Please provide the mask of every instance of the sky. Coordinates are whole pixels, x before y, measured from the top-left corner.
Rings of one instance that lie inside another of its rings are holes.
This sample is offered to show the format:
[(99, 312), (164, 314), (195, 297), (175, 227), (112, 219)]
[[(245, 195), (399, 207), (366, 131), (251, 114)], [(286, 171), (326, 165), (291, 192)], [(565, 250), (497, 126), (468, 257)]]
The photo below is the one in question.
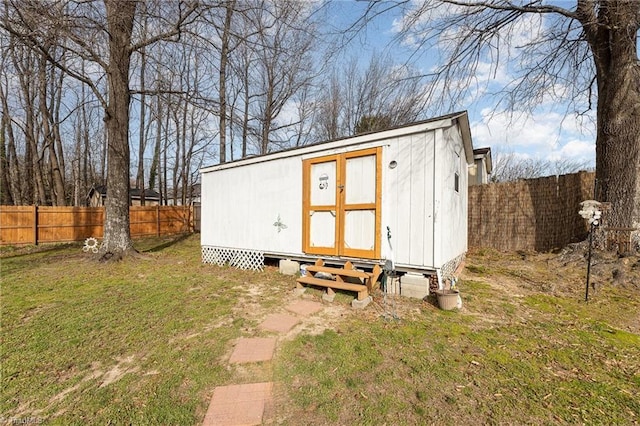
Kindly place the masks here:
[[(466, 109), (469, 114), (474, 148), (491, 147), (494, 156), (502, 154), (511, 154), (519, 157), (546, 160), (553, 162), (567, 160), (595, 167), (595, 111), (579, 116), (567, 112), (567, 105), (555, 102), (544, 103), (530, 112), (523, 109), (512, 114), (507, 111), (496, 111), (496, 99), (479, 91), (476, 95), (455, 110)], [(396, 10), (377, 17), (359, 37), (349, 46), (366, 62), (366, 57), (374, 52), (390, 51), (399, 63), (406, 62), (413, 51), (410, 41), (400, 45), (392, 43), (393, 38), (397, 35), (396, 28), (401, 18), (400, 11)], [(478, 68), (478, 77), (490, 79), (485, 91), (496, 90), (513, 77), (508, 66), (501, 67), (494, 73), (489, 73), (487, 64), (483, 63), (488, 70), (483, 76), (483, 67)], [(336, 26), (356, 17), (362, 12), (363, 3), (345, 1), (340, 3)], [(431, 69), (434, 65), (431, 59), (438, 55), (432, 54), (420, 55), (413, 65), (425, 70)], [(564, 2), (562, 6), (569, 7), (570, 3)]]

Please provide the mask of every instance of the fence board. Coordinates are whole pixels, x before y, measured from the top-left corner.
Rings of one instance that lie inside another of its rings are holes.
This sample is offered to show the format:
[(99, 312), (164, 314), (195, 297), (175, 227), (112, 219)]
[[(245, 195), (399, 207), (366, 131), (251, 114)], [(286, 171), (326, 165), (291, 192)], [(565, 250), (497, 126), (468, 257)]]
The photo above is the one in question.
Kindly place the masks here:
[[(101, 238), (103, 234), (104, 212), (104, 207), (62, 207), (40, 206), (0, 206), (0, 245), (15, 244), (31, 244), (61, 242), (81, 241), (89, 237), (96, 237)], [(192, 214), (190, 206), (130, 206), (130, 231), (132, 237), (138, 237), (154, 235), (160, 236), (187, 232), (191, 231), (191, 220)]]

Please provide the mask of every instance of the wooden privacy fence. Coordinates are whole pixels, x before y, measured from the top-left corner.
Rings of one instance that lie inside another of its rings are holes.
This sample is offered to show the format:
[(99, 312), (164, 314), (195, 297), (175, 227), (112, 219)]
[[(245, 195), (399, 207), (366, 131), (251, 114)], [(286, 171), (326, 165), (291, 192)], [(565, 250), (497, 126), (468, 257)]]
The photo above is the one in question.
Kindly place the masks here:
[(580, 173), (503, 183), (497, 183), (470, 187), (468, 205), (468, 246), (473, 247), (484, 247), (507, 251), (512, 250), (527, 250), (546, 251), (564, 246), (572, 242), (580, 241), (586, 237), (588, 230), (586, 222), (578, 213), (582, 201), (593, 198), (595, 173), (581, 172)]
[[(0, 245), (15, 244), (32, 244), (62, 242), (80, 241), (90, 237), (102, 238), (103, 234), (104, 214), (104, 207), (61, 207), (39, 206), (0, 206)], [(192, 212), (190, 206), (130, 206), (130, 231), (132, 237), (153, 236), (158, 236), (188, 232), (192, 230)]]

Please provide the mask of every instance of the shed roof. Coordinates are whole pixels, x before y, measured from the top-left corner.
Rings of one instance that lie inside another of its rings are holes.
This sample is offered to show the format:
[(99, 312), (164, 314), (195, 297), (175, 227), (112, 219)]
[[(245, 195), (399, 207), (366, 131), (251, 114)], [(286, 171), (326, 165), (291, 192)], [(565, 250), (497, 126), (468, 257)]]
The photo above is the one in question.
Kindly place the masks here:
[(272, 153), (247, 157), (230, 162), (214, 165), (206, 166), (200, 169), (201, 173), (205, 173), (218, 170), (238, 167), (255, 163), (265, 162), (281, 158), (321, 151), (334, 148), (359, 144), (427, 131), (450, 126), (459, 122), (464, 145), (467, 164), (471, 164), (475, 161), (467, 111), (461, 111), (387, 129), (380, 131), (369, 132), (303, 146), (290, 148)]

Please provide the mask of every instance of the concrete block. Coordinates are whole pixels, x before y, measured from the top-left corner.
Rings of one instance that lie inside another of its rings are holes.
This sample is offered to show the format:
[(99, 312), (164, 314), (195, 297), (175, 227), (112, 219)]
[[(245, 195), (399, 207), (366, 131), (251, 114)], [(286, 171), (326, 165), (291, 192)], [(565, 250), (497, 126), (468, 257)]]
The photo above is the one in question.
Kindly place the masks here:
[(407, 297), (423, 299), (429, 295), (429, 286), (430, 280), (422, 275), (412, 274), (409, 273), (402, 276), (400, 280), (400, 295)]
[(368, 297), (362, 300), (360, 300), (354, 299), (351, 304), (353, 309), (363, 309), (372, 301), (372, 297), (368, 295)]
[(283, 259), (279, 261), (279, 271), (281, 274), (288, 275), (295, 275), (299, 272), (300, 268), (300, 266), (299, 262), (286, 259)]
[(322, 298), (323, 301), (326, 301), (330, 303), (334, 301), (336, 293), (330, 288), (327, 288), (325, 292), (323, 293)]

